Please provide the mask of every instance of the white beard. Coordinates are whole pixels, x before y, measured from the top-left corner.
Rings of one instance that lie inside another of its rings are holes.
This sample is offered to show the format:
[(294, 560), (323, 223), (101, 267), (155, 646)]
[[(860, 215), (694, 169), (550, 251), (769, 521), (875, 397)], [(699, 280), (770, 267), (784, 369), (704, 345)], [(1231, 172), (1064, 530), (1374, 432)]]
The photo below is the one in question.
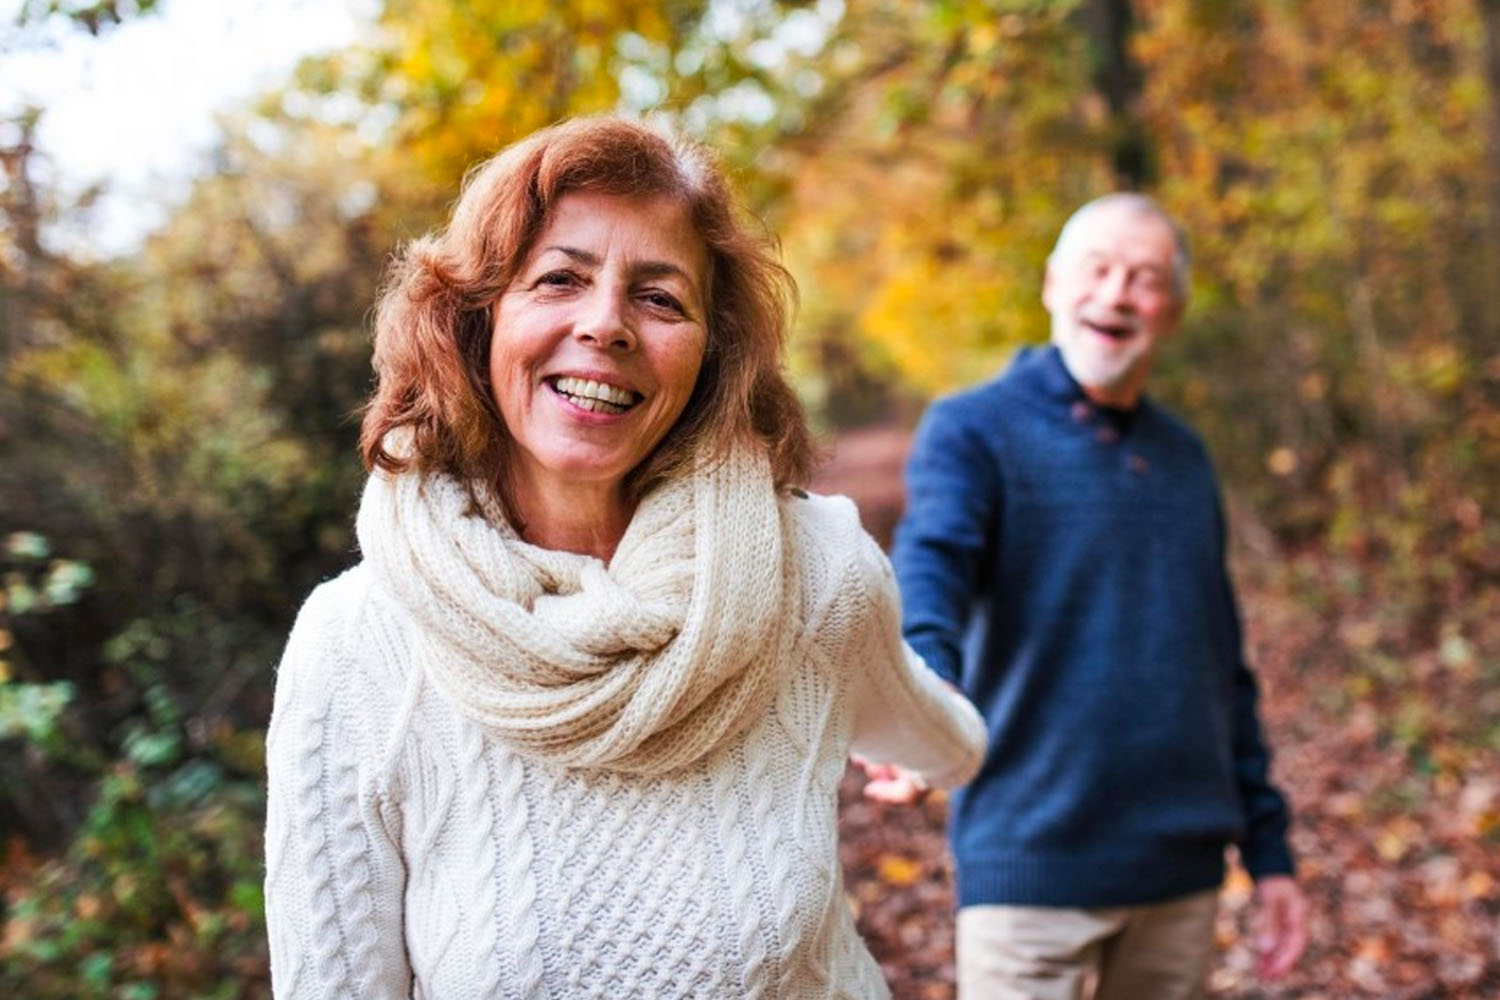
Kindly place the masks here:
[(1141, 332), (1115, 350), (1101, 350), (1080, 340), (1095, 335), (1085, 331), (1077, 331), (1070, 336), (1059, 339), (1058, 344), (1065, 366), (1076, 382), (1086, 387), (1105, 389), (1114, 387), (1128, 380), (1149, 355), (1150, 343)]

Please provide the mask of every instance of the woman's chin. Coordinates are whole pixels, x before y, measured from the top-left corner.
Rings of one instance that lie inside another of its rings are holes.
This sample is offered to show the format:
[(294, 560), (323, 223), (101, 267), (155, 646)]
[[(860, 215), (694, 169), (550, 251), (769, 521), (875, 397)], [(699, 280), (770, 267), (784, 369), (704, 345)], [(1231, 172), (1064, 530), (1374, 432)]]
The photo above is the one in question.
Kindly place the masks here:
[(531, 451), (528, 456), (529, 460), (518, 464), (516, 469), (518, 486), (533, 485), (549, 493), (564, 491), (606, 492), (620, 490), (628, 473), (644, 458), (634, 448), (626, 450), (589, 448), (584, 450), (574, 448), (551, 453)]

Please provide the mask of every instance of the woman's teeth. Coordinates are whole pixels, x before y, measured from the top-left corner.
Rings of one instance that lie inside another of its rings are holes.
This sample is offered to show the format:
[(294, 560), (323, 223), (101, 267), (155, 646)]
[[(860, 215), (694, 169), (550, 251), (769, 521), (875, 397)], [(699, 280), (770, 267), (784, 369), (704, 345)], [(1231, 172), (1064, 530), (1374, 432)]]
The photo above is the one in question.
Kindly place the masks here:
[(566, 376), (555, 380), (554, 387), (572, 403), (588, 411), (615, 414), (623, 413), (636, 403), (636, 394), (626, 389), (589, 379)]

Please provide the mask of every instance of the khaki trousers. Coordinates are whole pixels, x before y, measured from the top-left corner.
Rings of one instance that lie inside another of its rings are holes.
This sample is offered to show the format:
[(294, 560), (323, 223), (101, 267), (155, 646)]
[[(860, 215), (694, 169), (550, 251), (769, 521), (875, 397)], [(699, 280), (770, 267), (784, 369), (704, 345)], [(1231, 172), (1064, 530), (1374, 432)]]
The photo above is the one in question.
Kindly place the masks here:
[(1100, 909), (1080, 909), (983, 905), (959, 909), (956, 940), (958, 1000), (1202, 1000), (1211, 952), (1218, 893), (1209, 891), (1157, 904)]

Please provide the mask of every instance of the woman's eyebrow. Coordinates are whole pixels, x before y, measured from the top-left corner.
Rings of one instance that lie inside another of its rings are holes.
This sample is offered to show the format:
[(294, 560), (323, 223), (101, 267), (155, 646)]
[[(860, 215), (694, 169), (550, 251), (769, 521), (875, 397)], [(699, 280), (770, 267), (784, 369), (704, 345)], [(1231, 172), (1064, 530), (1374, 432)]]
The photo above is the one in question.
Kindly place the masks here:
[(639, 277), (650, 278), (669, 276), (676, 276), (691, 282), (688, 274), (683, 268), (673, 263), (665, 261), (643, 261), (631, 266), (632, 273)]
[(555, 251), (563, 254), (578, 263), (593, 267), (598, 266), (602, 259), (597, 255), (582, 249), (561, 245), (550, 245), (542, 248), (543, 252)]
[[(649, 278), (674, 275), (686, 279), (690, 277), (682, 266), (669, 261), (651, 260), (632, 262), (630, 269), (633, 275)], [(591, 267), (598, 267), (602, 262), (602, 257), (592, 252), (579, 248), (563, 245), (548, 245), (542, 251), (558, 251), (578, 263)]]

